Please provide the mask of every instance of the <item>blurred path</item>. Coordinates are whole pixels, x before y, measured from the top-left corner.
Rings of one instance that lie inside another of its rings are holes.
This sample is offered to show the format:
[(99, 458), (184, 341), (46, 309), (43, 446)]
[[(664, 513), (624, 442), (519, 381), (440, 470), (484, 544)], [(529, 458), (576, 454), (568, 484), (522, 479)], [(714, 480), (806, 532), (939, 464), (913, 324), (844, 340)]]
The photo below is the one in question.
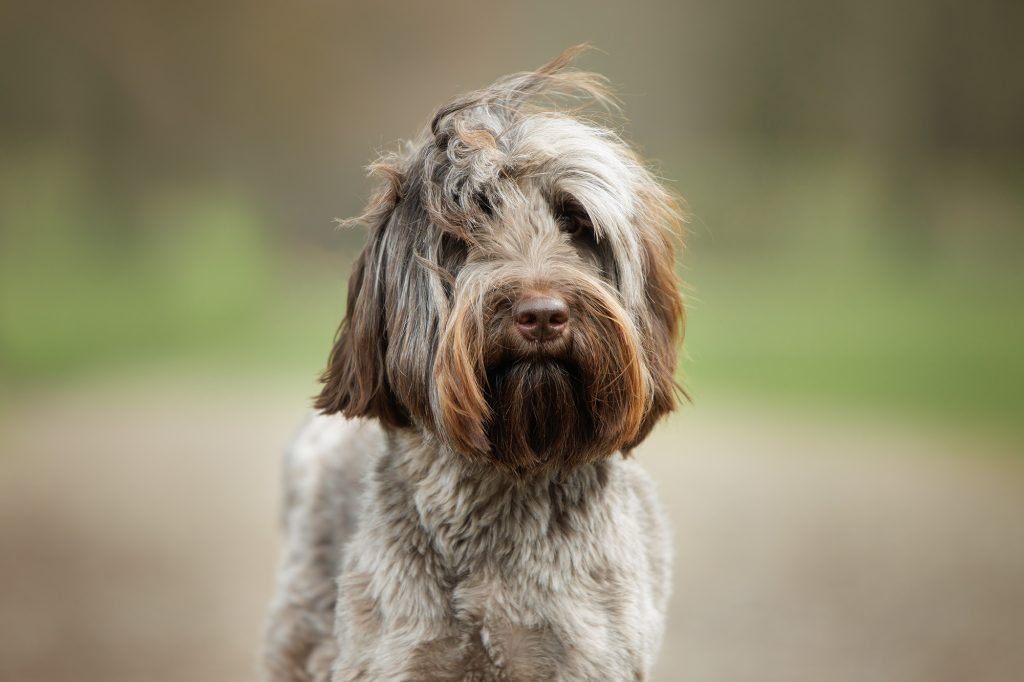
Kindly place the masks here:
[[(1024, 459), (966, 442), (852, 424), (827, 425), (701, 408), (658, 429), (639, 455), (658, 480), (675, 527), (678, 557), (673, 612), (656, 679), (687, 682), (1004, 681), (1020, 680), (1024, 654)], [(276, 556), (277, 469), (280, 451), (302, 417), (303, 391), (189, 386), (179, 381), (170, 386), (144, 386), (42, 395), (0, 416), (0, 679), (22, 682), (157, 681), (250, 681)]]
[(869, 425), (789, 422), (743, 413), (703, 413), (695, 408), (674, 431), (656, 431), (644, 455), (647, 466), (660, 479), (662, 496), (674, 523), (677, 554), (673, 610), (657, 680), (780, 682), (1011, 682), (1024, 676), (1024, 457), (942, 437)]

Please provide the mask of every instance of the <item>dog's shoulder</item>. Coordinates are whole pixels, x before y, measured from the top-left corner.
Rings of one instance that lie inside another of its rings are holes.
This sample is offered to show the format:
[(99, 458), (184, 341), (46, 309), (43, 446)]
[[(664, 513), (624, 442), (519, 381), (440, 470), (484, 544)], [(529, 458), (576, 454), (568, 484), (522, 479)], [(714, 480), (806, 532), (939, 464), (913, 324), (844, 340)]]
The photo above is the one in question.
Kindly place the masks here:
[(286, 453), (288, 465), (297, 469), (307, 469), (311, 466), (317, 466), (330, 459), (344, 458), (347, 454), (367, 450), (378, 450), (383, 447), (384, 437), (379, 421), (360, 418), (352, 419), (337, 415), (311, 414), (293, 439)]
[(338, 415), (312, 414), (293, 439), (285, 452), (285, 509), (291, 509), (298, 500), (318, 498), (325, 493), (340, 492), (344, 488), (352, 489), (357, 486), (366, 468), (366, 464), (383, 450), (385, 443), (383, 431), (376, 420), (348, 419)]
[(671, 573), (672, 553), (671, 528), (657, 489), (657, 483), (647, 470), (631, 458), (625, 458), (619, 461), (622, 478), (626, 488), (636, 501), (638, 514), (636, 520), (639, 524), (639, 535), (643, 540), (655, 605), (660, 619), (664, 617), (664, 613), (671, 588)]
[(620, 456), (614, 461), (625, 488), (645, 502), (657, 507), (659, 503), (656, 483), (649, 472), (631, 456)]

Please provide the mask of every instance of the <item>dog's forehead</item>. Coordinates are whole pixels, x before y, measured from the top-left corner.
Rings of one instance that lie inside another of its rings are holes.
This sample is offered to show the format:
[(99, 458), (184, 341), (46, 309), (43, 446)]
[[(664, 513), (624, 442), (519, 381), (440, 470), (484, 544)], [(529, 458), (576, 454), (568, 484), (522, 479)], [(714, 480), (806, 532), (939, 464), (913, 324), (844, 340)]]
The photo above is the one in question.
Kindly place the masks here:
[(632, 190), (637, 181), (635, 165), (631, 163), (626, 149), (610, 131), (566, 116), (548, 114), (526, 117), (507, 130), (505, 142), (509, 164), (513, 169), (520, 169), (524, 177), (574, 196), (580, 200), (613, 205), (620, 213), (632, 213), (634, 197)]
[[(612, 131), (558, 112), (542, 112), (521, 117), (511, 124), (499, 128), (499, 123), (485, 114), (462, 123), (462, 141), (471, 143), (472, 151), (456, 161), (449, 155), (453, 174), (468, 180), (463, 191), (473, 192), (490, 190), (507, 204), (526, 202), (533, 203), (538, 192), (549, 199), (572, 197), (587, 209), (600, 238), (618, 232), (629, 231), (637, 208), (637, 195), (647, 177), (628, 148)], [(474, 134), (479, 131), (488, 131), (485, 144), (473, 144), (481, 139)]]

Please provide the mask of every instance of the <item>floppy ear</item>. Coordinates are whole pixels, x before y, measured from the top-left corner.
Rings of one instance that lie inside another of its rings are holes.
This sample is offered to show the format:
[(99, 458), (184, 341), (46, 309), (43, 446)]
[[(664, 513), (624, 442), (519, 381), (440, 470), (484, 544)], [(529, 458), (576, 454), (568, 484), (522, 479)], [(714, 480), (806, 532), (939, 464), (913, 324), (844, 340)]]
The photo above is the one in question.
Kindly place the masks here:
[(645, 351), (650, 372), (651, 397), (649, 407), (636, 438), (623, 449), (628, 450), (639, 444), (650, 432), (658, 419), (676, 408), (676, 392), (685, 394), (676, 382), (674, 376), (677, 362), (678, 350), (685, 326), (685, 315), (682, 297), (679, 290), (680, 282), (676, 272), (676, 250), (673, 235), (681, 228), (680, 212), (671, 196), (661, 191), (645, 200), (645, 223), (641, 230), (642, 249), (645, 261), (647, 313)]
[(376, 417), (388, 426), (406, 426), (409, 422), (408, 415), (394, 394), (387, 379), (385, 360), (388, 341), (385, 318), (386, 306), (383, 276), (387, 265), (383, 248), (384, 236), (398, 197), (397, 176), (389, 176), (389, 180), (374, 198), (366, 212), (355, 221), (371, 224), (369, 242), (355, 262), (349, 282), (346, 315), (338, 330), (326, 369), (320, 377), (323, 387), (314, 404), (319, 411), (328, 414), (340, 412), (347, 417)]

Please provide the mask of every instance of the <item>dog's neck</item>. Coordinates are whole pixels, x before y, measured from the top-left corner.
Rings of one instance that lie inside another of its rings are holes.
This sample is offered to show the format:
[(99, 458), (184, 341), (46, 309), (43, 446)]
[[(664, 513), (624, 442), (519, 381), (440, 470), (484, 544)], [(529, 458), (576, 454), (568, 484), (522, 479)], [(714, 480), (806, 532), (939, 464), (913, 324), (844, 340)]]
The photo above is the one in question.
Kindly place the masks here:
[(375, 496), (405, 500), (407, 511), (416, 513), (420, 525), (431, 536), (433, 547), (455, 565), (468, 565), (479, 552), (518, 552), (544, 543), (554, 535), (571, 535), (580, 519), (601, 512), (604, 493), (614, 472), (614, 464), (619, 455), (559, 472), (547, 472), (528, 477), (514, 478), (496, 466), (472, 461), (442, 445), (433, 437), (414, 430), (390, 430), (387, 435), (390, 445), (377, 463), (374, 478)]

